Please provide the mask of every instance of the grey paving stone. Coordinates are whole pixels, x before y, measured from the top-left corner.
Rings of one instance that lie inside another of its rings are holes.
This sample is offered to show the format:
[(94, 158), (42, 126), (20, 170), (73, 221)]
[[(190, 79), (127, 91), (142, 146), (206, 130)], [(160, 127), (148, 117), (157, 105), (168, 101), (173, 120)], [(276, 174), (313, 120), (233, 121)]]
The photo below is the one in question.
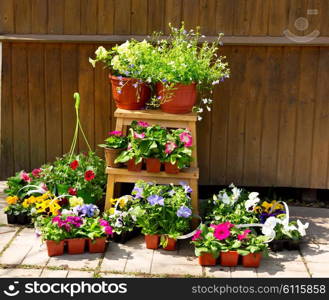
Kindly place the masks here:
[(17, 227), (1, 226), (0, 227), (0, 253), (3, 249), (13, 237), (14, 236), (18, 229)]
[(93, 272), (79, 271), (69, 271), (67, 277), (68, 278), (92, 278), (94, 273)]
[(311, 262), (318, 263), (325, 263), (329, 261), (329, 245), (323, 244), (306, 244), (301, 246), (301, 252), (303, 256), (307, 263)]
[(255, 268), (247, 268), (240, 266), (236, 267), (231, 267), (231, 277), (234, 278), (255, 278), (257, 277), (257, 273)]
[(44, 269), (41, 274), (40, 277), (43, 278), (66, 278), (68, 274), (68, 271), (66, 270), (54, 270)]
[(271, 260), (263, 261), (259, 268), (257, 270), (256, 268), (257, 276), (260, 277), (274, 277), (278, 278), (283, 277), (300, 277), (305, 278), (310, 277), (305, 265), (302, 261), (288, 261), (277, 259), (273, 259)]
[(105, 273), (100, 273), (101, 278), (135, 278), (139, 276), (127, 274), (121, 274)]
[(82, 269), (87, 268), (94, 269), (98, 266), (99, 262), (100, 257), (101, 258), (102, 254), (97, 253), (95, 254), (90, 254), (86, 252), (87, 253), (74, 255), (65, 254), (61, 256), (55, 256), (50, 258), (47, 264), (47, 266), (54, 267), (60, 267), (72, 269)]
[(103, 271), (107, 271), (124, 272), (125, 267), (127, 262), (128, 254), (129, 256), (128, 248), (126, 245), (118, 244), (113, 242), (109, 243), (109, 244), (103, 260), (101, 266), (101, 270)]
[(129, 252), (129, 253), (124, 271), (125, 272), (133, 272), (146, 273), (150, 273), (151, 269), (152, 260), (153, 254), (154, 251), (149, 249), (139, 249), (141, 250), (137, 250)]
[(0, 269), (0, 277), (3, 278), (11, 278), (9, 277), (18, 278), (35, 278), (39, 277), (42, 271), (41, 269)]
[(26, 265), (30, 265), (45, 266), (50, 258), (47, 253), (46, 245), (41, 243), (41, 239), (36, 240), (36, 241), (31, 249), (22, 262), (22, 264)]
[(329, 276), (329, 262), (328, 260), (321, 263), (317, 263), (309, 262), (308, 261), (307, 266), (310, 272), (312, 277), (315, 278), (323, 277), (328, 278)]
[(205, 273), (206, 276), (208, 277), (225, 278), (230, 278), (231, 276), (231, 271), (229, 267), (223, 267), (219, 265), (215, 265), (217, 266), (210, 266), (204, 267)]

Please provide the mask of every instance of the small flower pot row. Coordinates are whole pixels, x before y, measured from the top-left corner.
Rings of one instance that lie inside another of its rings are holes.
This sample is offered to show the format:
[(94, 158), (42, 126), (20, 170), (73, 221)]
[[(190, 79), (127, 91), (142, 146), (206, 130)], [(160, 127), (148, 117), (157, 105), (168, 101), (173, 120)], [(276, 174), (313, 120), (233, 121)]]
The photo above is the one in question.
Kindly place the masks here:
[(285, 250), (299, 250), (301, 241), (299, 240), (273, 240), (273, 241), (269, 243), (269, 246), (272, 251), (277, 252)]
[(31, 217), (24, 213), (18, 215), (8, 214), (7, 215), (7, 223), (9, 224), (13, 224), (26, 225), (31, 224), (32, 220)]
[[(146, 163), (146, 171), (150, 173), (159, 173), (161, 170), (162, 164), (160, 160), (161, 159), (153, 158), (147, 158), (145, 159)], [(136, 172), (141, 172), (143, 168), (143, 162), (136, 164), (134, 159), (132, 159), (128, 161), (127, 166), (129, 171)], [(172, 164), (169, 162), (164, 162), (164, 169), (166, 173), (171, 174), (176, 174), (180, 172), (180, 170), (177, 165), (178, 164)]]
[(48, 256), (60, 256), (64, 254), (65, 245), (67, 249), (68, 254), (81, 254), (85, 252), (87, 242), (89, 253), (102, 253), (105, 251), (106, 241), (106, 237), (103, 238), (98, 238), (94, 240), (82, 238), (76, 238), (63, 240), (59, 242), (48, 240), (46, 242), (48, 252)]
[[(145, 240), (146, 248), (149, 249), (153, 249), (155, 250), (159, 248), (160, 242), (160, 235), (154, 234), (150, 234), (152, 235), (145, 235)], [(167, 237), (167, 245), (162, 249), (169, 251), (175, 251), (176, 249), (177, 240), (172, 238)]]
[[(218, 258), (216, 258), (210, 253), (204, 253), (200, 256), (198, 257), (199, 263), (200, 265), (205, 266), (212, 266), (216, 265), (218, 261), (221, 266), (228, 267), (234, 267), (238, 265), (240, 256), (237, 251), (229, 251), (225, 252), (221, 252)], [(262, 253), (258, 252), (259, 253), (251, 253), (242, 257), (242, 265), (245, 267), (249, 267), (258, 268), (260, 264), (262, 257)]]

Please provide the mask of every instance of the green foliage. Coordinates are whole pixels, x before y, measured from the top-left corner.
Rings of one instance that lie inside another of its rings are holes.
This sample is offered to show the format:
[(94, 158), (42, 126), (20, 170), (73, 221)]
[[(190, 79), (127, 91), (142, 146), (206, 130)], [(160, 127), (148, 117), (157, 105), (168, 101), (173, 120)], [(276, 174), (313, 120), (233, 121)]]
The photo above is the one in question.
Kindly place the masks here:
[(85, 237), (93, 240), (97, 238), (107, 237), (106, 236), (104, 229), (104, 227), (100, 225), (100, 218), (98, 217), (96, 218), (85, 218), (84, 224), (83, 224), (79, 230), (79, 234), (83, 237)]
[(254, 234), (249, 234), (247, 238), (242, 241), (240, 250), (238, 248), (238, 253), (244, 256), (249, 254), (251, 253), (255, 253), (262, 252), (264, 256), (268, 255), (268, 247), (267, 240), (268, 242), (268, 237), (262, 235), (258, 236)]
[(59, 227), (57, 224), (52, 222), (53, 217), (39, 217), (36, 222), (36, 226), (41, 232), (41, 236), (43, 240), (51, 240), (57, 242), (64, 240), (64, 239), (69, 238), (69, 234), (68, 233), (63, 227)]
[(16, 216), (21, 214), (25, 214), (30, 215), (31, 213), (30, 209), (28, 208), (23, 207), (21, 203), (16, 203), (18, 204), (14, 204), (6, 206), (4, 210), (5, 214), (10, 215), (14, 215)]
[(128, 142), (127, 137), (117, 134), (112, 134), (107, 138), (105, 139), (105, 143), (98, 146), (100, 146), (100, 147), (116, 149), (125, 149), (127, 146)]

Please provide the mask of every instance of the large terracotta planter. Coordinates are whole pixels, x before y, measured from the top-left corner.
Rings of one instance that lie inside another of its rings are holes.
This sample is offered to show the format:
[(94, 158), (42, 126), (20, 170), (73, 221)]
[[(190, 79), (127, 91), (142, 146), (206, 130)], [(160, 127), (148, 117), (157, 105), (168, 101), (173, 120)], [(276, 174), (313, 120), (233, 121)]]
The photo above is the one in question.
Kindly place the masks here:
[(102, 237), (104, 238), (97, 238), (93, 240), (89, 239), (88, 240), (88, 248), (90, 253), (103, 253), (105, 251), (106, 241), (106, 237)]
[[(149, 86), (144, 83), (139, 83), (136, 89), (134, 86), (139, 80), (132, 78), (123, 77), (119, 79), (117, 76), (113, 76), (110, 74), (109, 76), (112, 88), (112, 95), (117, 107), (122, 109), (133, 110), (140, 110), (145, 108), (146, 102), (150, 99), (151, 93)], [(121, 89), (121, 93), (119, 90), (117, 89)]]
[(159, 241), (160, 239), (159, 235), (153, 234), (151, 235), (145, 235), (145, 241), (147, 250), (148, 249), (158, 249), (159, 245)]
[(181, 171), (180, 170), (177, 165), (178, 164), (172, 164), (169, 162), (165, 162), (165, 172), (169, 174), (177, 174)]
[(138, 172), (140, 172), (142, 169), (142, 162), (141, 162), (137, 164), (135, 164), (135, 159), (130, 159), (132, 160), (129, 160), (127, 164), (128, 168), (129, 171)]
[(214, 256), (210, 253), (202, 253), (202, 255), (198, 257), (198, 261), (200, 265), (205, 266), (212, 266), (216, 265), (216, 258), (214, 258)]
[(156, 88), (158, 97), (161, 97), (162, 100), (166, 102), (160, 105), (161, 110), (168, 113), (178, 114), (182, 114), (191, 112), (194, 105), (195, 105), (197, 96), (196, 84), (194, 83), (186, 85), (182, 84), (177, 84), (171, 89), (167, 90), (162, 83), (157, 83)]
[(242, 257), (242, 263), (244, 267), (249, 267), (258, 268), (260, 264), (262, 256), (262, 253), (260, 252), (256, 253), (251, 253), (247, 255), (243, 256)]
[(146, 168), (147, 172), (154, 173), (159, 173), (161, 168), (161, 164), (160, 159), (156, 158), (147, 158), (146, 161)]
[(47, 240), (46, 242), (48, 254), (48, 256), (59, 256), (64, 254), (64, 241), (56, 242), (51, 240)]
[(80, 254), (84, 253), (85, 247), (85, 239), (83, 238), (72, 238), (74, 239), (69, 239), (67, 240), (68, 248), (68, 253), (71, 254)]
[(168, 236), (167, 246), (162, 248), (165, 250), (170, 251), (174, 251), (176, 250), (176, 246), (177, 240), (172, 238), (169, 238)]
[(239, 255), (237, 251), (228, 251), (226, 252), (221, 252), (220, 261), (222, 266), (232, 267), (237, 266), (239, 257)]
[(120, 155), (119, 154), (125, 149), (119, 148), (120, 149), (108, 148), (104, 148), (106, 164), (106, 166), (113, 168), (118, 168), (122, 167), (122, 164), (120, 163), (115, 163), (116, 158)]

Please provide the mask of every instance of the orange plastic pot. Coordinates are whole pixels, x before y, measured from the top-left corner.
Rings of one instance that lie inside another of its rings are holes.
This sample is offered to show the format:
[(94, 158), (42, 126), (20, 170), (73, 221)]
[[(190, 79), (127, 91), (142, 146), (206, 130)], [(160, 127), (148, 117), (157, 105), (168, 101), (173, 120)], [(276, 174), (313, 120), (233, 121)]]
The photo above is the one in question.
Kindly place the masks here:
[(170, 251), (174, 251), (176, 250), (176, 246), (177, 240), (172, 238), (169, 238), (168, 236), (167, 246), (162, 248), (165, 250)]
[(88, 240), (88, 248), (90, 253), (103, 253), (105, 251), (106, 241), (106, 237), (102, 237), (104, 238), (97, 238), (93, 240), (89, 239)]
[(119, 168), (123, 165), (120, 163), (115, 163), (115, 160), (124, 149), (120, 148), (121, 149), (108, 148), (106, 148), (104, 149), (105, 153), (106, 166), (108, 166), (112, 168)]
[(249, 267), (258, 268), (260, 264), (262, 257), (262, 253), (260, 252), (256, 253), (251, 253), (247, 255), (243, 256), (242, 257), (242, 265), (245, 267)]
[(127, 164), (128, 168), (129, 171), (138, 172), (140, 172), (142, 169), (142, 162), (141, 162), (137, 164), (135, 164), (135, 159), (130, 159), (132, 160), (129, 160)]
[(168, 113), (177, 114), (183, 114), (191, 112), (194, 105), (195, 105), (197, 96), (196, 84), (194, 83), (186, 85), (182, 84), (176, 84), (173, 88), (167, 89), (165, 87), (160, 81), (156, 86), (157, 92), (157, 96), (162, 98), (161, 99), (164, 103), (160, 105), (161, 110)]
[(159, 235), (153, 234), (149, 235), (145, 235), (145, 241), (147, 250), (148, 249), (158, 249), (159, 243), (160, 238)]
[(147, 158), (146, 161), (146, 168), (147, 172), (154, 173), (159, 173), (161, 168), (161, 164), (160, 159), (156, 158)]
[[(140, 110), (145, 108), (146, 103), (150, 98), (151, 94), (150, 87), (144, 83), (138, 83), (138, 79), (124, 77), (118, 78), (120, 77), (109, 75), (112, 88), (112, 95), (117, 107), (122, 109), (133, 110)], [(135, 87), (137, 83), (137, 87)]]
[(84, 253), (85, 247), (85, 241), (87, 241), (83, 238), (72, 238), (74, 239), (69, 239), (67, 240), (68, 248), (68, 253), (71, 254), (80, 254)]
[(180, 172), (180, 170), (177, 165), (177, 162), (176, 164), (172, 164), (169, 162), (165, 162), (165, 172), (169, 174), (176, 174)]
[(210, 253), (202, 253), (202, 255), (198, 257), (199, 264), (203, 266), (212, 266), (216, 265), (216, 258), (214, 258), (214, 256)]
[(221, 252), (220, 261), (222, 266), (233, 267), (238, 265), (238, 263), (239, 255), (237, 251), (229, 251), (227, 252)]
[(52, 257), (53, 256), (60, 256), (64, 254), (64, 241), (56, 242), (51, 240), (47, 240), (46, 242), (48, 254), (48, 256)]

